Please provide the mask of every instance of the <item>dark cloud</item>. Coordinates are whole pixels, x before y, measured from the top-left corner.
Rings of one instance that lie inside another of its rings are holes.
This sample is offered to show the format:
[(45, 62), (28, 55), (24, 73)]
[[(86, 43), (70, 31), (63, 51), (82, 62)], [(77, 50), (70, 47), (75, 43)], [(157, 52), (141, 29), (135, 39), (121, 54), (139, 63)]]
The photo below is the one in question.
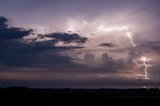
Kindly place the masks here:
[(71, 34), (67, 33), (52, 33), (44, 36), (52, 37), (58, 40), (63, 41), (67, 43), (74, 42), (80, 43), (84, 43), (88, 40), (87, 39), (86, 37), (83, 37), (75, 33)]
[[(67, 49), (68, 48), (74, 48), (83, 47), (83, 44), (87, 41), (87, 38), (77, 34), (78, 33), (71, 33), (73, 34), (67, 33), (56, 33), (46, 34), (42, 35), (44, 34), (39, 34), (31, 33), (31, 36), (29, 37), (26, 36), (22, 41), (22, 42), (30, 44), (36, 44), (38, 47), (38, 45), (41, 46), (39, 45), (48, 46), (46, 45), (51, 46), (55, 46), (55, 47)], [(58, 43), (62, 43), (60, 45), (56, 44)], [(78, 45), (82, 45), (82, 46), (78, 46)], [(68, 45), (68, 46), (65, 45), (69, 44)]]
[(9, 21), (5, 18), (6, 17), (0, 16), (0, 28), (2, 29), (3, 28), (7, 28), (6, 22)]
[[(80, 47), (56, 47), (55, 44), (60, 41), (62, 41), (66, 43), (70, 43), (74, 42), (79, 43), (85, 43), (87, 39), (87, 38), (81, 36), (77, 34), (59, 33), (53, 33), (46, 35), (39, 34), (35, 34), (33, 30), (25, 30), (21, 28), (18, 28), (14, 27), (8, 28), (7, 24), (8, 20), (4, 17), (0, 17), (0, 39), (1, 43), (0, 50), (0, 64), (1, 68), (0, 69), (8, 69), (12, 67), (31, 67), (29, 68), (39, 67), (48, 69), (52, 69), (52, 68), (56, 69), (63, 68), (63, 69), (68, 68), (78, 67), (78, 64), (73, 63), (71, 58), (66, 56), (63, 56), (59, 53), (62, 51), (70, 50), (74, 49), (78, 49)], [(25, 40), (26, 39), (22, 39), (30, 34), (34, 36), (37, 35), (37, 37), (32, 38)], [(46, 38), (54, 38), (51, 40), (43, 40)], [(38, 39), (42, 39), (39, 43)], [(27, 43), (27, 40), (31, 41)]]
[(4, 17), (0, 16), (0, 41), (4, 40), (8, 40), (22, 38), (22, 37), (27, 35), (33, 31), (31, 30), (25, 30), (21, 28), (18, 28), (14, 27), (8, 28), (8, 25), (6, 23), (9, 21)]
[(110, 43), (102, 43), (97, 46), (104, 47), (115, 47), (115, 45)]

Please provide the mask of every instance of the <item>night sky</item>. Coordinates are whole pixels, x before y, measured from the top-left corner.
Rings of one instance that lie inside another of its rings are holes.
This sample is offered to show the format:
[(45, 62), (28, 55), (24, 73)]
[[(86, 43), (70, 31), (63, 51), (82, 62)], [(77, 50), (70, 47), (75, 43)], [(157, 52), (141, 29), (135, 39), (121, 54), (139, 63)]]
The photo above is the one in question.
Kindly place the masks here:
[(47, 88), (99, 88), (103, 87), (106, 88), (110, 87), (121, 88), (144, 87), (160, 87), (160, 19), (160, 0), (0, 0), (0, 87), (15, 86), (19, 86)]

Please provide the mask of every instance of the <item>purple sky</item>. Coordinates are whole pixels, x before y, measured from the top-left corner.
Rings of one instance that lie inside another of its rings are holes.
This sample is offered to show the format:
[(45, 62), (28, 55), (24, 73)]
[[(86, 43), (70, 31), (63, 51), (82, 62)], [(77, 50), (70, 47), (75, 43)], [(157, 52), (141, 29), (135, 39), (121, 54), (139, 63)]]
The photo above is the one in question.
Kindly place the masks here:
[[(141, 87), (145, 86), (152, 87), (159, 87), (160, 75), (160, 34), (159, 36), (160, 28), (160, 23), (159, 19), (160, 15), (160, 0), (0, 0), (0, 17), (0, 27), (0, 59), (0, 87), (14, 85), (18, 86), (39, 87), (116, 87)], [(144, 73), (145, 69), (145, 65), (141, 57), (146, 57), (147, 72), (150, 79), (145, 79)]]

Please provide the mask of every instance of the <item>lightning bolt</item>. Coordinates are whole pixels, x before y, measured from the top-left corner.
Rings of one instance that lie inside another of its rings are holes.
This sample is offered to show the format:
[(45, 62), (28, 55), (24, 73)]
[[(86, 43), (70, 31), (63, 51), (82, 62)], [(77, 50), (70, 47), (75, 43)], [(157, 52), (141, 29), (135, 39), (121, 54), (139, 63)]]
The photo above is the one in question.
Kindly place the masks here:
[(136, 47), (136, 44), (134, 44), (134, 41), (130, 32), (128, 32), (126, 33), (129, 39), (130, 39), (130, 43), (135, 47)]
[(148, 71), (147, 70), (149, 66), (149, 65), (146, 64), (146, 59), (148, 58), (144, 57), (141, 57), (141, 61), (142, 60), (145, 67), (145, 71), (144, 69), (145, 74), (144, 72), (145, 79), (150, 79), (148, 75)]
[[(107, 28), (103, 25), (99, 26), (99, 29), (97, 30), (106, 32), (117, 31), (126, 31), (126, 36), (129, 38), (130, 42), (133, 46), (134, 47), (136, 47), (136, 43), (135, 45), (132, 32), (130, 32), (128, 27), (127, 26), (119, 27), (115, 27)], [(147, 64), (146, 65), (147, 57), (143, 56), (141, 57), (141, 61), (142, 61), (145, 68), (144, 69), (144, 77), (146, 80), (150, 79), (148, 73), (148, 69), (150, 66), (151, 65)]]
[(128, 28), (126, 26), (122, 27), (115, 27), (107, 28), (103, 25), (100, 25), (98, 29), (102, 31), (106, 31), (106, 32), (118, 30), (119, 31), (127, 30)]
[(135, 45), (131, 32), (130, 33), (127, 26), (119, 27), (117, 27), (105, 28), (104, 25), (100, 25), (102, 26), (99, 26), (98, 30), (107, 32), (114, 31), (126, 31), (126, 34), (129, 39), (130, 39), (130, 43), (135, 47), (136, 47), (136, 43)]

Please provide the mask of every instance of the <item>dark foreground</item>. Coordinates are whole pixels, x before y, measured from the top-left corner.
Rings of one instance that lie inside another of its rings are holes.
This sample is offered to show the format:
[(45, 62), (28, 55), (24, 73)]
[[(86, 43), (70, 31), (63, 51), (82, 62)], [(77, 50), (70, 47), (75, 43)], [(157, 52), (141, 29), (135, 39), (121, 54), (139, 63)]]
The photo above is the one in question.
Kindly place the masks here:
[(49, 105), (54, 106), (127, 106), (160, 106), (160, 90), (158, 89), (31, 89), (20, 87), (22, 88), (13, 87), (9, 87), (11, 88), (0, 89), (0, 104), (11, 105), (11, 106), (15, 105), (19, 105), (24, 106), (24, 105), (31, 106), (29, 105), (42, 106), (40, 105), (47, 106)]

